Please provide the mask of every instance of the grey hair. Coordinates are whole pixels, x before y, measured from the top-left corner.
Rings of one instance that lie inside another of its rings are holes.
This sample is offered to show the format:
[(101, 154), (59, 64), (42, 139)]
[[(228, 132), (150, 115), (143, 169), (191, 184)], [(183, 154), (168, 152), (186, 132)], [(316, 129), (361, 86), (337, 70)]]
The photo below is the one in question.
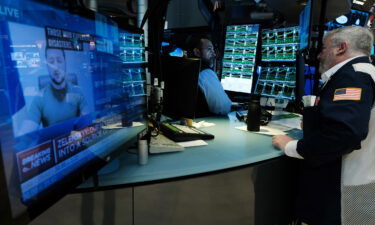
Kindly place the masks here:
[(330, 36), (331, 38), (331, 42), (332, 46), (337, 46), (341, 43), (347, 41), (349, 44), (349, 54), (365, 54), (366, 56), (370, 56), (374, 41), (374, 35), (369, 29), (357, 26), (350, 26), (336, 29), (328, 32), (324, 37), (324, 39)]

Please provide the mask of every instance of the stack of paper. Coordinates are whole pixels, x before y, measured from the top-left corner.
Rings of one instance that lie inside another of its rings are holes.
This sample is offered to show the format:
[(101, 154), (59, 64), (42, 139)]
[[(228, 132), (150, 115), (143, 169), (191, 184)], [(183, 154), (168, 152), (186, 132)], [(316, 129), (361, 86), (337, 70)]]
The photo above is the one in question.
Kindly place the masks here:
[(159, 134), (159, 135), (155, 137), (151, 137), (149, 153), (163, 153), (168, 152), (183, 151), (184, 149), (184, 147), (169, 139), (162, 134)]

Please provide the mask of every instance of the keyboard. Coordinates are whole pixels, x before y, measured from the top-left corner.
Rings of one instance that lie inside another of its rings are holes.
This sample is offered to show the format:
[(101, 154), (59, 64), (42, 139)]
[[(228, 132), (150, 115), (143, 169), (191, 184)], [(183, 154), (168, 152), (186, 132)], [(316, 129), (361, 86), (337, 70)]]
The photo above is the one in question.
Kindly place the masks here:
[(179, 142), (183, 141), (200, 140), (204, 140), (213, 139), (214, 135), (208, 133), (200, 130), (196, 128), (190, 126), (175, 124), (163, 122), (160, 124), (160, 128), (163, 134), (167, 137), (174, 141)]

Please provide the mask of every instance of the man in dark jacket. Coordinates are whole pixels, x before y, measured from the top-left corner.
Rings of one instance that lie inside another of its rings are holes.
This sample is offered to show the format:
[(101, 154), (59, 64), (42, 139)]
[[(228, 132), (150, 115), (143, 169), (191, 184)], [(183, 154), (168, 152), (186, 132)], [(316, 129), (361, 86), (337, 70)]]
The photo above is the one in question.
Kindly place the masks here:
[(337, 225), (341, 224), (350, 225), (369, 225), (375, 222), (375, 111), (374, 107), (375, 93), (375, 67), (370, 63), (369, 58), (374, 39), (372, 34), (368, 29), (360, 27), (345, 27), (328, 32), (323, 38), (323, 48), (318, 57), (320, 61), (320, 70), (324, 84), (317, 99), (315, 106), (304, 109), (304, 138), (298, 141), (286, 136), (273, 136), (272, 144), (283, 151), (289, 156), (300, 159), (300, 169), (299, 184), (297, 196), (297, 215), (303, 223), (310, 225)]

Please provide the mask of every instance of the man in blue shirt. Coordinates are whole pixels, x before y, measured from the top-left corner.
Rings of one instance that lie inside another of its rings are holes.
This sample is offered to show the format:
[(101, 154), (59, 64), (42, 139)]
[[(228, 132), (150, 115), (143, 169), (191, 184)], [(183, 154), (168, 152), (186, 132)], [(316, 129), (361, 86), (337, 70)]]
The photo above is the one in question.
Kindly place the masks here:
[(220, 82), (216, 73), (212, 70), (216, 56), (215, 52), (214, 47), (211, 41), (205, 38), (201, 38), (194, 48), (193, 50), (194, 56), (201, 58), (202, 63), (201, 67), (201, 71), (199, 75), (198, 84), (200, 89), (204, 96), (208, 106), (209, 111), (214, 114), (221, 115), (225, 115), (229, 113), (231, 108), (232, 103), (231, 101), (225, 92)]

